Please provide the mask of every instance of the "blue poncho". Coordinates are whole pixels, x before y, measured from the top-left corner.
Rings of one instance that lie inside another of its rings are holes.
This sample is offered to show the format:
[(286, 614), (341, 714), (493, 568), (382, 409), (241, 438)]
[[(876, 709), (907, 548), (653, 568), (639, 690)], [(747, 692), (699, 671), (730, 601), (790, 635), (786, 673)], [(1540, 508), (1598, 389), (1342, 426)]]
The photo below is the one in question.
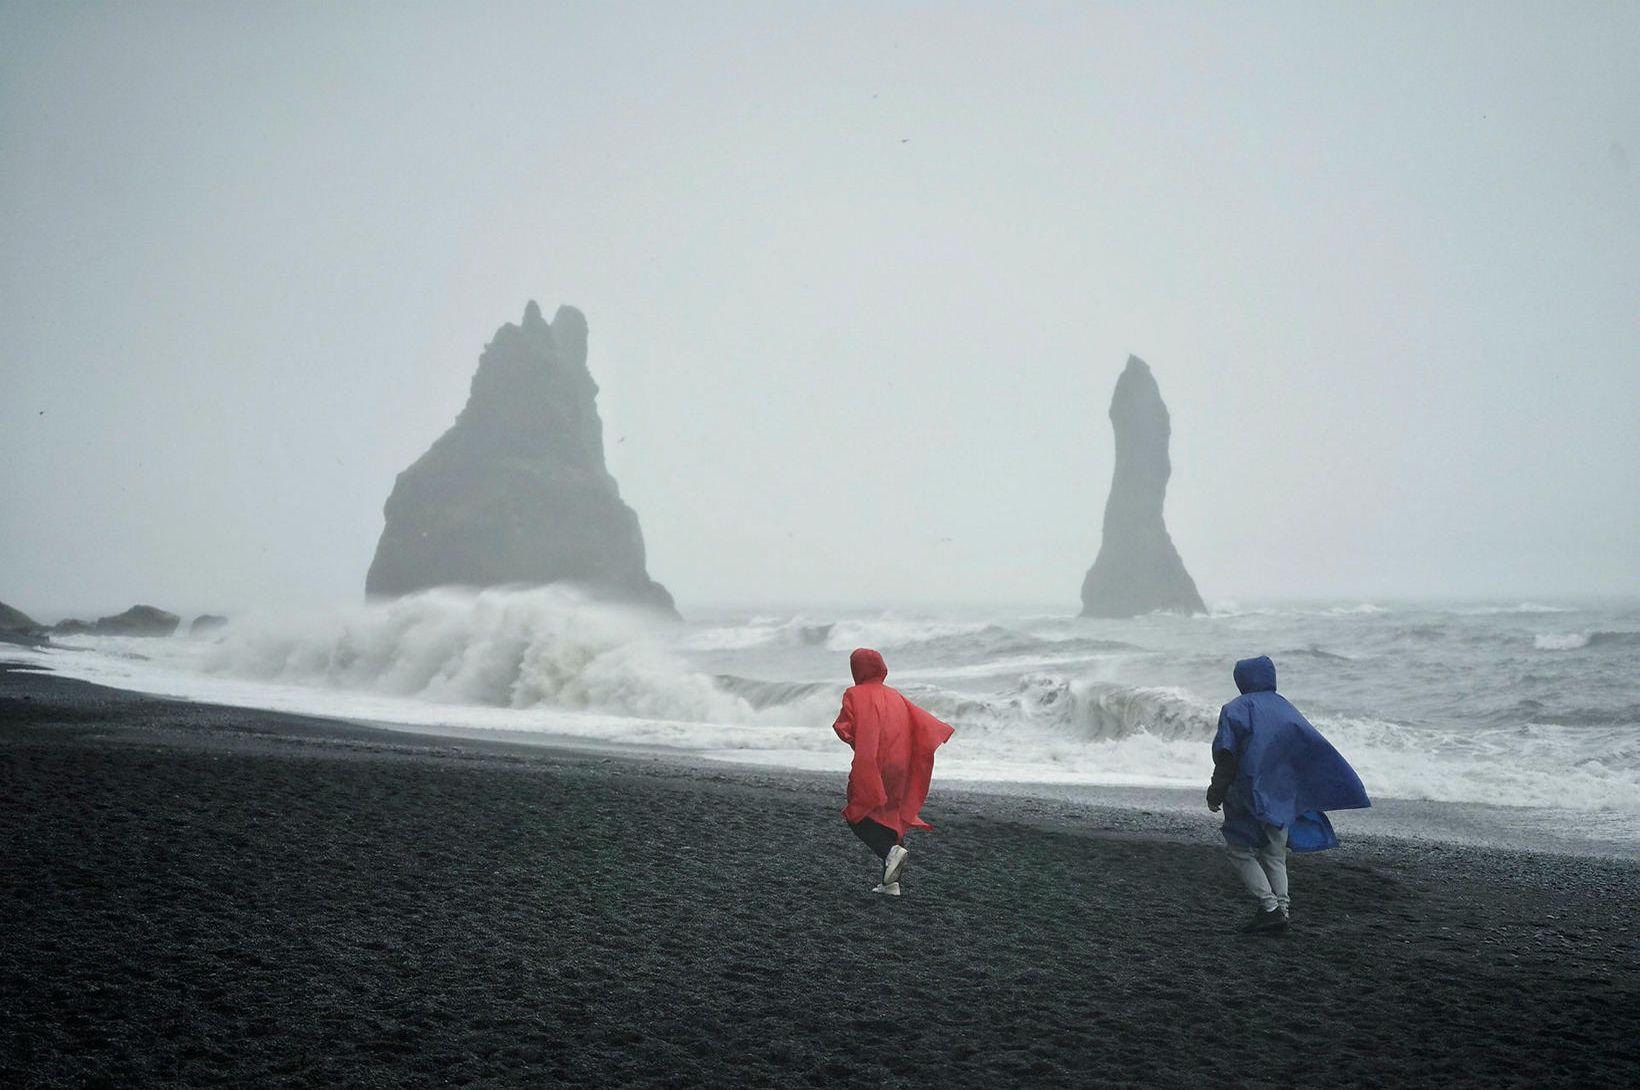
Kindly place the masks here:
[(1235, 760), (1237, 771), (1223, 803), (1225, 840), (1256, 848), (1264, 843), (1263, 824), (1288, 828), (1288, 846), (1297, 853), (1337, 847), (1338, 841), (1324, 811), (1367, 807), (1371, 805), (1360, 779), (1347, 762), (1292, 704), (1276, 692), (1275, 665), (1266, 655), (1237, 662), (1233, 676), (1242, 695), (1222, 707), (1213, 747), (1216, 757), (1225, 752)]

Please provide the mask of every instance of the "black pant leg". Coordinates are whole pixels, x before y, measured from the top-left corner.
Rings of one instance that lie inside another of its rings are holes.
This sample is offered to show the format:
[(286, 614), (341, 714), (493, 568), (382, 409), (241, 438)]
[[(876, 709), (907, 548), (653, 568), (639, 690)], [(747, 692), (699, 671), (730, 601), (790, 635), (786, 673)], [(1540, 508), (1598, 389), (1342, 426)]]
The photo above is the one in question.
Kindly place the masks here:
[(885, 860), (891, 847), (900, 842), (900, 837), (894, 830), (867, 818), (850, 826), (857, 836), (881, 859)]

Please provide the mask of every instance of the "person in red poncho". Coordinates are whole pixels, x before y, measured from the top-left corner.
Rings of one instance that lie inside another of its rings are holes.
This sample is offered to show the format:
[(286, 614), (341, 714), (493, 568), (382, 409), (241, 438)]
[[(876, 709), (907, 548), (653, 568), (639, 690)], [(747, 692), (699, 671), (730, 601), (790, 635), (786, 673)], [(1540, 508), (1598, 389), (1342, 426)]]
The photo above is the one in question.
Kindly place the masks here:
[(910, 828), (931, 829), (918, 815), (929, 790), (935, 750), (953, 735), (953, 729), (884, 684), (888, 667), (876, 650), (862, 648), (852, 651), (850, 665), (855, 684), (846, 691), (833, 730), (854, 752), (848, 783), (848, 803), (842, 814), (855, 833), (884, 863), (883, 878), (873, 892), (899, 896), (899, 879), (908, 855), (902, 841)]

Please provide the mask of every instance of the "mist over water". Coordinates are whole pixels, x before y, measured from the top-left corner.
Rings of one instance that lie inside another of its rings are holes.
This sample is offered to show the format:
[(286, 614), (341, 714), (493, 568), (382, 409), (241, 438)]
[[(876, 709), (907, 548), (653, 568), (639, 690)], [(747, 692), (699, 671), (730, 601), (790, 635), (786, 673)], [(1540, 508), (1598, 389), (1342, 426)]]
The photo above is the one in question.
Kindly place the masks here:
[(1204, 597), (1640, 594), (1639, 286), (1640, 5), (1206, 5), (1008, 5), (760, 4), (379, 4), (341, 5), (0, 4), (0, 600), (47, 621), (150, 604), (181, 614), (351, 601), (362, 589), (395, 479), (452, 426), (485, 343), (530, 300), (583, 312), (608, 469), (641, 522), (649, 572), (681, 603), (847, 601), (858, 604), (1063, 601), (1097, 557), (1114, 453), (1107, 409), (1129, 353), (1153, 368), (1173, 424), (1166, 527)]
[(958, 728), (956, 740), (940, 754), (939, 775), (973, 781), (1202, 786), (1210, 771), (1208, 748), (1220, 704), (1236, 694), (1229, 673), (1234, 659), (1265, 652), (1276, 660), (1282, 689), (1353, 762), (1373, 796), (1569, 810), (1598, 816), (1606, 835), (1640, 838), (1640, 683), (1631, 667), (1640, 636), (1640, 608), (1631, 603), (1442, 605), (1349, 603), (1217, 610), (1206, 616), (1153, 615), (1126, 621), (1080, 619), (1033, 610), (823, 611), (715, 611), (680, 624), (588, 601), (563, 588), (469, 592), (443, 590), (342, 610), (246, 616), (214, 639), (72, 639), (66, 649), (33, 653), (64, 674), (198, 699), (406, 724), (542, 735), (603, 744), (669, 747), (707, 757), (810, 769), (843, 769), (847, 753), (828, 730), (847, 680), (846, 656), (856, 645), (877, 647), (890, 663), (890, 682)]
[[(1635, 609), (1594, 596), (1640, 594), (1640, 356), (1640, 187), (1635, 5), (1543, 7), (1338, 8), (983, 7), (939, 17), (896, 5), (514, 8), (367, 4), (332, 7), (0, 5), (0, 601), (42, 622), (113, 615), (136, 603), (234, 618), (215, 639), (70, 639), (71, 649), (21, 653), (68, 673), (189, 697), (450, 729), (503, 730), (835, 770), (846, 752), (827, 732), (854, 645), (881, 648), (896, 683), (958, 727), (940, 774), (968, 779), (1199, 785), (1234, 659), (1271, 653), (1287, 693), (1341, 746), (1377, 795), (1634, 815), (1640, 727)], [(1147, 422), (1138, 511), (1166, 516), (1139, 555), (1172, 541), (1209, 615), (1084, 622), (1061, 615), (1108, 541), (1099, 514), (1116, 487), (1114, 389), (1130, 355), (1144, 359), (1165, 404), (1166, 454), (1155, 446), (1160, 405), (1120, 418)], [(428, 591), (391, 604), (355, 605), (380, 542), (419, 544), (443, 540), (439, 562), (377, 589), (584, 579), (616, 545), (675, 597), (688, 621), (666, 625), (557, 590)], [(563, 428), (579, 461), (514, 461)], [(584, 484), (625, 520), (590, 520), (572, 495)], [(384, 525), (384, 501), (397, 493), (417, 517)], [(1485, 597), (1469, 606), (1392, 598)], [(1246, 604), (1313, 596), (1314, 606)]]

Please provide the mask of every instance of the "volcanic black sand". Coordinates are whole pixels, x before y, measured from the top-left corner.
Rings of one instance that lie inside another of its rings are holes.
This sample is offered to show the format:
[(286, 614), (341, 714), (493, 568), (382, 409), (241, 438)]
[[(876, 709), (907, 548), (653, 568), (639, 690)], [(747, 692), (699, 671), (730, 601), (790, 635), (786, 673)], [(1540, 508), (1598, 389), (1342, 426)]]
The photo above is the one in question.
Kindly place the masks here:
[(1163, 814), (958, 793), (938, 781), (926, 813), (940, 829), (915, 836), (902, 899), (871, 895), (872, 861), (839, 820), (841, 778), (710, 768), (408, 736), (289, 716), (162, 701), (12, 670), (0, 682), (0, 1086), (1097, 1086), (1633, 1086), (1640, 1075), (1640, 864), (1354, 838), (1332, 854), (1294, 859), (1295, 926), (1284, 937), (1245, 937), (1230, 930), (1248, 911), (1208, 827)]

